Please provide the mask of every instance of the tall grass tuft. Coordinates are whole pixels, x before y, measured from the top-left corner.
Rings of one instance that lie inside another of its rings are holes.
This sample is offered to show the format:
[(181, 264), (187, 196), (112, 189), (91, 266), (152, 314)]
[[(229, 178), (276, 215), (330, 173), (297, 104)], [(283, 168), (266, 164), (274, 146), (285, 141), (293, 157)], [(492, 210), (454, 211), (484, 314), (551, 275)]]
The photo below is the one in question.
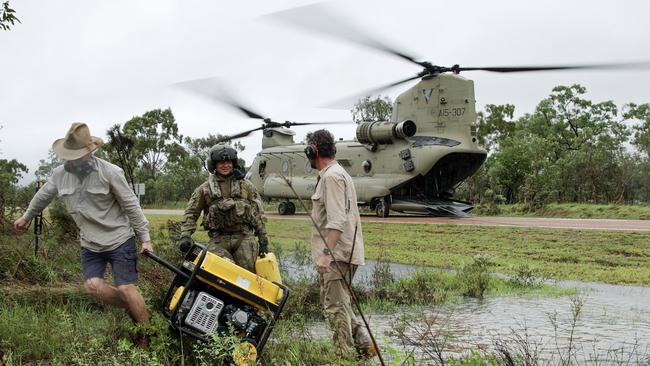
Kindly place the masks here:
[(479, 255), (474, 257), (472, 262), (468, 264), (464, 264), (457, 272), (457, 278), (464, 295), (478, 298), (482, 298), (489, 287), (492, 278), (491, 271), (493, 263), (488, 257)]

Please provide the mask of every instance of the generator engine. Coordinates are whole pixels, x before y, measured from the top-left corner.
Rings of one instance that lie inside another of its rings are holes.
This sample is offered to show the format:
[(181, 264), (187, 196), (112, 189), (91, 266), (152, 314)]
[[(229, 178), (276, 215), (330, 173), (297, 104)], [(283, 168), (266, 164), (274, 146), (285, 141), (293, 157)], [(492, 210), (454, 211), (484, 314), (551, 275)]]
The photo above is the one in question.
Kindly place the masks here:
[(204, 245), (194, 244), (187, 253), (181, 265), (177, 267), (151, 253), (145, 255), (161, 264), (176, 274), (163, 300), (163, 313), (169, 321), (172, 329), (195, 338), (206, 341), (215, 335), (233, 333), (249, 344), (255, 351), (256, 355), (260, 354), (288, 298), (289, 288), (276, 281), (271, 281), (264, 277), (246, 270), (225, 259), (207, 251)]

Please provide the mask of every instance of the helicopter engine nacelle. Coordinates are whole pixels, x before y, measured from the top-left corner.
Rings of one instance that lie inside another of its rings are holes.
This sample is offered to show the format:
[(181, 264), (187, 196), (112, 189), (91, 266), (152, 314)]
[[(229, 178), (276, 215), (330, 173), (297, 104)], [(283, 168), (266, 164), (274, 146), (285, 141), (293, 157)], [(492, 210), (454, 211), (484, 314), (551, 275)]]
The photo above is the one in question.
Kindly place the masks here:
[(414, 135), (417, 131), (416, 124), (410, 120), (406, 120), (398, 123), (390, 122), (363, 122), (358, 125), (356, 132), (356, 137), (359, 142), (365, 144), (371, 144), (375, 145), (382, 144), (392, 144), (395, 138), (400, 138), (404, 139)]

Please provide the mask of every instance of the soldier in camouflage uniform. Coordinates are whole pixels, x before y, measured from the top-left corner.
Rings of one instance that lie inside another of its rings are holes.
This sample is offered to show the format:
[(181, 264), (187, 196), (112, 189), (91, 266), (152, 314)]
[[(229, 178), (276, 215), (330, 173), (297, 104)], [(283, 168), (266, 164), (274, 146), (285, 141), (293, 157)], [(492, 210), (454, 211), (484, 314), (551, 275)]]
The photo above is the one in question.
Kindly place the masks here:
[[(192, 242), (191, 235), (195, 232), (197, 219), (203, 213), (203, 225), (209, 236), (208, 250), (222, 257), (232, 260), (238, 265), (250, 271), (255, 273), (255, 262), (258, 255), (268, 253), (268, 240), (265, 225), (265, 218), (260, 196), (251, 182), (243, 178), (243, 174), (238, 168), (236, 150), (226, 145), (215, 145), (209, 152), (207, 162), (208, 169), (211, 173), (207, 181), (198, 187), (191, 196), (184, 214), (184, 218), (181, 228), (181, 237), (178, 243), (180, 250), (187, 251), (190, 247)], [(255, 236), (259, 239), (256, 243)]]

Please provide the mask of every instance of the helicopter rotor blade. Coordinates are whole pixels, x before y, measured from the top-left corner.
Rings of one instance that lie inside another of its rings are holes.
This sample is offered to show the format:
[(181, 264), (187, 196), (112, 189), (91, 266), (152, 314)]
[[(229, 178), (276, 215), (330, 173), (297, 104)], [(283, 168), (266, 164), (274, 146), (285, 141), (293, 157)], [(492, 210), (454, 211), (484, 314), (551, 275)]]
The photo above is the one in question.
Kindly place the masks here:
[(426, 67), (426, 63), (418, 61), (412, 56), (393, 48), (373, 37), (335, 13), (328, 7), (323, 4), (316, 3), (269, 14), (262, 17), (271, 20), (298, 27), (348, 41), (381, 51), (398, 57), (410, 62)]
[(263, 126), (252, 129), (242, 132), (233, 135), (225, 136), (222, 138), (217, 140), (215, 143), (216, 144), (229, 141), (240, 138), (245, 137), (256, 131), (262, 130), (267, 127)]
[(360, 99), (377, 94), (383, 91), (391, 88), (408, 82), (419, 78), (422, 76), (419, 74), (414, 76), (394, 82), (370, 89), (366, 90), (362, 92), (353, 94), (333, 101), (322, 106), (326, 108), (331, 108), (338, 109), (343, 108), (347, 109), (355, 103)]
[(213, 77), (209, 78), (197, 79), (173, 84), (171, 85), (200, 95), (209, 99), (218, 101), (239, 110), (241, 112), (250, 118), (264, 120), (264, 117), (241, 103), (235, 99), (229, 91), (224, 87), (225, 83), (218, 80), (218, 78)]
[(557, 70), (602, 69), (618, 70), (633, 69), (645, 69), (650, 68), (650, 62), (632, 62), (628, 63), (590, 64), (580, 65), (560, 65), (538, 66), (499, 67), (463, 67), (453, 66), (449, 71), (486, 71), (503, 73), (522, 72), (549, 71)]
[(292, 122), (288, 121), (283, 124), (283, 126), (287, 127), (294, 126), (315, 125), (331, 125), (348, 124), (352, 124), (355, 122), (351, 121), (334, 121), (312, 122)]

